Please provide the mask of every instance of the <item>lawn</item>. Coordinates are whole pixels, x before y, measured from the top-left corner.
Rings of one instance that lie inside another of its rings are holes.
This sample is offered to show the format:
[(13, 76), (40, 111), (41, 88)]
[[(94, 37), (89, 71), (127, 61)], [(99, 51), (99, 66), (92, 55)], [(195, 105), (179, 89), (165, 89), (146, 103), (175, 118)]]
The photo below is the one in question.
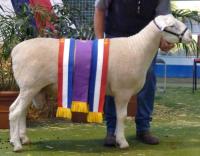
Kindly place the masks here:
[(135, 140), (135, 126), (132, 120), (130, 119), (126, 121), (126, 136), (131, 148), (125, 150), (121, 150), (116, 148), (107, 148), (102, 146), (105, 133), (105, 124), (95, 125), (97, 124), (72, 124), (71, 122), (63, 120), (58, 120), (28, 121), (28, 134), (32, 140), (32, 144), (24, 147), (24, 151), (16, 154), (12, 152), (12, 148), (8, 142), (8, 136), (9, 138), (8, 130), (0, 130), (0, 155), (4, 156), (8, 155), (25, 156), (64, 156), (87, 155), (95, 156), (93, 155), (112, 156), (116, 155), (146, 156), (200, 156), (200, 90), (198, 90), (193, 95), (191, 88), (178, 87), (174, 88), (167, 88), (166, 93), (158, 92), (156, 96), (156, 101), (154, 115), (154, 119), (152, 123), (152, 132), (159, 137), (161, 142), (159, 145), (146, 145)]

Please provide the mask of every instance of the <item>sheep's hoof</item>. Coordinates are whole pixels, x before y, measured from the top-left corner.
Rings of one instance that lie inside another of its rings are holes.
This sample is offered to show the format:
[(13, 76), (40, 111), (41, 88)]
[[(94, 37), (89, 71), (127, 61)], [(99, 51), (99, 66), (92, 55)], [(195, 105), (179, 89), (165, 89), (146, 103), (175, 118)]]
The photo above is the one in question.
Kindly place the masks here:
[(22, 145), (27, 145), (31, 144), (31, 140), (26, 136), (20, 138), (21, 140)]
[(129, 148), (129, 144), (127, 143), (126, 144), (122, 144), (118, 146), (120, 147), (118, 148), (123, 149)]
[(18, 145), (14, 146), (14, 147), (13, 151), (16, 152), (21, 152), (23, 148), (22, 147), (21, 145)]
[(124, 139), (123, 141), (121, 140), (122, 141), (117, 141), (117, 144), (120, 149), (125, 149), (129, 147), (129, 146), (128, 142)]
[(10, 139), (10, 145), (14, 146), (13, 140), (12, 142)]

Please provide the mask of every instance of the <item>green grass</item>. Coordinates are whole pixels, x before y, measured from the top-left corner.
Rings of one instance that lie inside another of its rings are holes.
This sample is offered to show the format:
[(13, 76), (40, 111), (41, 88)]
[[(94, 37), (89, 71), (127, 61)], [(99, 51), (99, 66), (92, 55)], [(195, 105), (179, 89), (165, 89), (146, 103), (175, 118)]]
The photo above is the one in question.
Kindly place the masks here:
[(156, 101), (154, 115), (154, 119), (152, 123), (152, 132), (159, 137), (161, 142), (159, 145), (146, 145), (139, 142), (135, 139), (135, 124), (130, 120), (126, 120), (126, 136), (131, 148), (125, 150), (121, 150), (116, 148), (107, 148), (102, 146), (106, 128), (104, 124), (97, 125), (95, 124), (72, 124), (71, 122), (63, 120), (28, 122), (28, 134), (32, 141), (32, 145), (24, 146), (23, 152), (19, 153), (13, 153), (11, 147), (8, 142), (8, 136), (9, 138), (8, 130), (0, 130), (0, 156), (7, 156), (13, 155), (18, 156), (66, 156), (81, 155), (86, 156), (90, 155), (92, 156), (96, 155), (109, 156), (119, 155), (124, 156), (172, 156), (200, 156), (200, 91), (198, 91), (193, 94), (191, 88), (167, 88), (167, 93), (158, 92), (156, 96)]

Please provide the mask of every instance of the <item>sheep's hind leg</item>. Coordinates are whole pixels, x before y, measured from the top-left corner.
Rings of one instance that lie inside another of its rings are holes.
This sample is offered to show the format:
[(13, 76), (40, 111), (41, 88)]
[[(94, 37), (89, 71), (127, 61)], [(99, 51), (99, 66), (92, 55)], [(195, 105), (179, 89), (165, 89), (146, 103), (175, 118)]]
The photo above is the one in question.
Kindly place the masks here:
[[(27, 111), (25, 111), (21, 114), (20, 125), (20, 139), (22, 144), (25, 145), (31, 144), (31, 140), (28, 137), (26, 133), (26, 117)], [(41, 92), (38, 92), (35, 96), (32, 101), (34, 106), (38, 109), (42, 109), (44, 105), (47, 101), (46, 100), (45, 92), (43, 91), (39, 91)]]
[(16, 106), (15, 105), (15, 109), (12, 110), (9, 115), (10, 125), (12, 125), (12, 131), (10, 131), (11, 135), (10, 133), (11, 138), (10, 140), (14, 147), (13, 151), (17, 152), (22, 150), (22, 145), (20, 139), (20, 132), (21, 134), (25, 132), (26, 132), (26, 126), (22, 127), (23, 130), (21, 132), (20, 128), (21, 129), (22, 122), (23, 122), (23, 125), (25, 125), (25, 116), (23, 116), (27, 113), (25, 113), (32, 99), (37, 92), (36, 90), (28, 90), (24, 91), (20, 91), (19, 98), (19, 100)]
[(19, 123), (20, 121), (19, 125), (20, 124), (19, 132), (20, 138), (22, 145), (26, 145), (31, 143), (31, 142), (26, 133), (26, 120), (27, 108), (21, 115), (20, 119)]
[(9, 117), (10, 123), (10, 142), (14, 147), (13, 151), (21, 151), (22, 149), (22, 147), (19, 136), (19, 124), (20, 110), (20, 106), (19, 108), (21, 101), (20, 95), (19, 94), (19, 98), (17, 102), (16, 104), (15, 102), (15, 107), (12, 107), (12, 109), (10, 109)]
[(125, 137), (124, 132), (124, 122), (127, 115), (127, 109), (128, 101), (123, 98), (125, 97), (121, 96), (116, 98), (115, 97), (116, 103), (116, 110), (117, 116), (116, 133), (116, 141), (120, 148), (128, 148), (129, 146), (129, 145)]
[[(18, 96), (14, 102), (12, 104), (9, 109), (10, 114), (13, 114), (13, 112), (18, 104), (19, 102), (19, 98), (20, 100), (19, 94)], [(15, 127), (15, 123), (11, 122), (10, 123), (10, 143), (13, 144), (13, 139), (14, 137), (13, 136), (14, 132), (13, 132), (16, 126)]]

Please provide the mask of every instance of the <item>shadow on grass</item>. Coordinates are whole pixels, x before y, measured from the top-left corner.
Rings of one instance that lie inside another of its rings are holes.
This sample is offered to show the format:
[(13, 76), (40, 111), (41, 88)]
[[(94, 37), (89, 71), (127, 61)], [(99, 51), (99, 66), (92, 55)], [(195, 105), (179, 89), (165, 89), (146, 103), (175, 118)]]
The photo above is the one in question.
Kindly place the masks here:
[(42, 141), (34, 142), (32, 143), (33, 149), (31, 146), (31, 150), (28, 151), (44, 151), (42, 152), (49, 151), (60, 151), (67, 152), (86, 153), (100, 153), (105, 152), (103, 153), (111, 152), (113, 153), (118, 152), (121, 150), (115, 147), (104, 147), (103, 144), (103, 140), (101, 139), (95, 139), (81, 140), (75, 139), (77, 140), (71, 139), (64, 139), (62, 140), (54, 140)]
[(143, 152), (151, 150), (153, 152), (158, 151), (163, 152), (172, 151), (176, 151), (191, 150), (191, 154), (192, 153), (192, 149), (199, 149), (200, 145), (200, 139), (195, 139), (193, 136), (191, 139), (185, 138), (181, 139), (180, 136), (176, 137), (172, 137), (160, 136), (161, 141), (159, 145), (147, 145), (142, 143), (138, 141), (132, 136), (128, 136), (127, 139), (131, 147), (125, 150), (122, 150), (118, 148), (112, 147), (104, 147), (103, 144), (103, 139), (90, 139), (86, 140), (76, 139), (67, 139), (53, 140), (37, 141), (32, 143), (32, 147), (28, 150), (29, 152), (34, 151), (38, 151), (36, 152), (43, 151), (41, 152), (52, 151), (57, 151), (82, 153), (86, 154), (87, 153), (112, 153), (131, 152), (131, 153), (135, 151), (143, 151)]
[[(76, 136), (72, 134), (68, 135), (65, 132), (63, 135), (61, 131), (55, 131), (49, 134), (48, 131), (52, 131), (51, 129), (47, 130), (32, 131), (31, 133), (33, 141), (31, 145), (25, 146), (23, 152), (19, 155), (25, 155), (29, 154), (33, 156), (42, 155), (54, 156), (61, 155), (120, 155), (147, 156), (177, 156), (181, 155), (188, 156), (199, 156), (200, 150), (200, 132), (199, 134), (200, 127), (191, 127), (187, 126), (179, 128), (175, 127), (172, 128), (164, 123), (161, 123), (159, 127), (155, 129), (154, 133), (160, 138), (160, 145), (146, 145), (136, 140), (134, 135), (132, 134), (133, 130), (132, 128), (128, 128), (127, 139), (130, 145), (129, 149), (122, 150), (118, 148), (112, 148), (104, 147), (103, 144), (102, 129), (98, 129), (96, 133), (96, 131), (89, 130), (92, 135), (85, 136), (84, 132), (80, 130), (80, 136)], [(12, 148), (8, 145), (6, 132), (3, 136), (2, 141), (4, 141), (4, 152), (11, 152)], [(99, 131), (102, 133), (97, 132)], [(49, 136), (49, 138), (46, 137)]]
[[(27, 123), (27, 127), (34, 128), (38, 128), (48, 126), (54, 126), (58, 125), (59, 127), (59, 125), (68, 124), (74, 124), (74, 125), (77, 123), (72, 123), (72, 121), (68, 119), (58, 118), (54, 117), (56, 118), (47, 119), (37, 120), (28, 120)], [(79, 124), (78, 122), (77, 124)]]

